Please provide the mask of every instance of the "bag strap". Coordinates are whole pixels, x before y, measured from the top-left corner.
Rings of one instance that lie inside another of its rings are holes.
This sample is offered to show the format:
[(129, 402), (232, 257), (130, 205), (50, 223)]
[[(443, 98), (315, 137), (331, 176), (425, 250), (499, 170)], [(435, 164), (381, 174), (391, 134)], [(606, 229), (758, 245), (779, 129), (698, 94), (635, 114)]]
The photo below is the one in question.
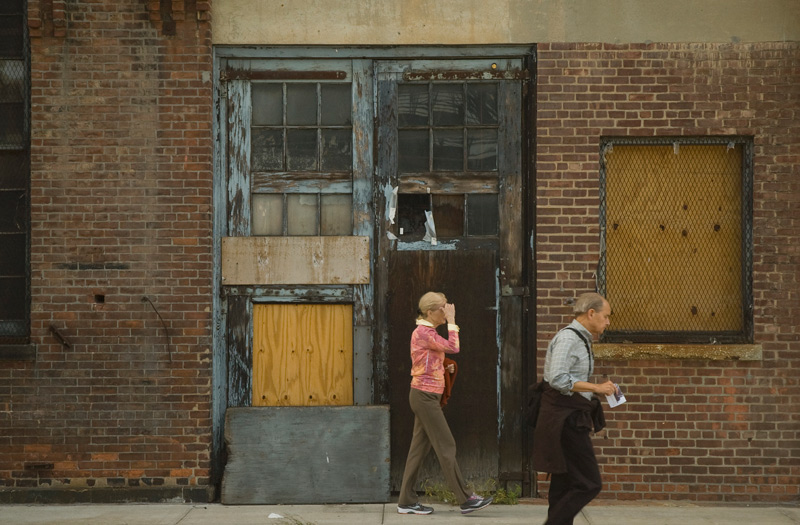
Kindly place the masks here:
[(591, 360), (594, 361), (593, 353), (588, 342), (584, 336), (576, 329), (570, 326), (564, 328), (575, 333), (581, 339), (584, 344), (589, 355)]

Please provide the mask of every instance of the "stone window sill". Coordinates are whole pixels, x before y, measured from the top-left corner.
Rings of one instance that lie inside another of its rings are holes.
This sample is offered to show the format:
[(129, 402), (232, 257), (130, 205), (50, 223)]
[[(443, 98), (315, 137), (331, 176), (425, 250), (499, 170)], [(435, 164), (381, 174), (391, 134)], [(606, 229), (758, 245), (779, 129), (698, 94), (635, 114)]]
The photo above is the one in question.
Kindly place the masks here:
[(669, 359), (729, 361), (762, 361), (762, 345), (743, 344), (723, 345), (662, 344), (612, 343), (594, 344), (593, 349), (596, 358), (610, 360)]

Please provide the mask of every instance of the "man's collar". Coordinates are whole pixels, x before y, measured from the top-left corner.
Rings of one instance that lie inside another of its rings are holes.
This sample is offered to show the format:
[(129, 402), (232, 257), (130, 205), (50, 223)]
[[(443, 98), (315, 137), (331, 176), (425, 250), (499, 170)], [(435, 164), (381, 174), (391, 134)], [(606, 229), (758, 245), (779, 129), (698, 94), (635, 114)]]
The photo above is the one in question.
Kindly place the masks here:
[(582, 332), (588, 335), (591, 341), (594, 339), (593, 335), (581, 322), (576, 319), (574, 319), (570, 325), (574, 327), (579, 329)]

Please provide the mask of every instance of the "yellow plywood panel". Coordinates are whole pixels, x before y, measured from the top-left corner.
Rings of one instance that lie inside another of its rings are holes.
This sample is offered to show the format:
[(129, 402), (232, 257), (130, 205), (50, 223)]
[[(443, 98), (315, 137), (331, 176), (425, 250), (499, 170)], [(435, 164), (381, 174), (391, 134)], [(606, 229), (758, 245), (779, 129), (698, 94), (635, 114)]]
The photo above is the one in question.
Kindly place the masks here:
[(711, 331), (742, 330), (742, 288), (741, 147), (729, 148), (724, 145), (615, 146), (614, 150), (606, 153), (606, 245), (607, 295), (614, 309), (613, 328), (620, 331)]
[(256, 304), (253, 308), (253, 406), (314, 406), (351, 405), (353, 401), (353, 354), (352, 305), (290, 304)]
[(227, 237), (222, 239), (222, 280), (224, 285), (312, 284), (368, 284), (370, 277), (369, 238), (364, 236), (317, 236), (309, 237), (300, 236), (296, 237)]

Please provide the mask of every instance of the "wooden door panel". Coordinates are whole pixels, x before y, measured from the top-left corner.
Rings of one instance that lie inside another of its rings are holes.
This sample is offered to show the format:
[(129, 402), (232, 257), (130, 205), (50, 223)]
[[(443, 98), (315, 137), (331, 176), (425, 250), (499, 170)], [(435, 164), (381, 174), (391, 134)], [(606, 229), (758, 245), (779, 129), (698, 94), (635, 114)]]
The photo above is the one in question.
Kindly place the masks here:
[[(436, 251), (397, 251), (392, 253), (389, 266), (388, 326), (391, 418), (392, 490), (399, 490), (414, 423), (414, 416), (408, 404), (410, 384), (410, 336), (414, 329), (418, 300), (427, 291), (441, 291), (456, 307), (456, 321), (460, 328), (461, 353), (453, 357), (458, 363), (458, 374), (452, 397), (444, 410), (457, 444), (459, 465), (465, 478), (481, 482), (498, 477), (497, 417), (497, 375), (498, 345), (496, 334), (496, 259), (494, 251), (467, 251), (440, 250)], [(435, 454), (430, 454), (419, 476), (420, 483), (427, 479), (443, 482)]]

